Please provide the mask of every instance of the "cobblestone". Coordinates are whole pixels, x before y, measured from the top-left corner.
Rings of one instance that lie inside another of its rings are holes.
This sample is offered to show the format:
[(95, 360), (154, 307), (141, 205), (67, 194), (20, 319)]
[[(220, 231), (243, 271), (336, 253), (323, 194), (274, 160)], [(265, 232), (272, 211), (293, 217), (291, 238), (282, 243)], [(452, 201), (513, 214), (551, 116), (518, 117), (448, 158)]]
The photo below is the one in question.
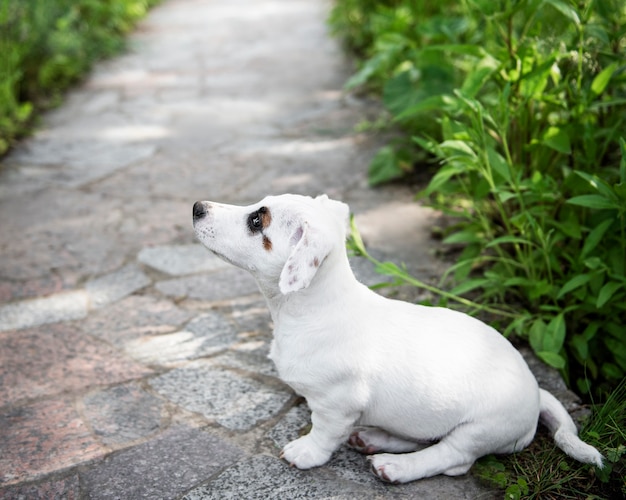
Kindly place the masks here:
[(138, 260), (144, 264), (165, 273), (174, 276), (179, 276), (203, 272), (213, 271), (229, 265), (217, 257), (211, 255), (202, 245), (196, 244), (191, 245), (169, 245), (147, 248), (143, 249), (138, 255)]
[(83, 318), (87, 315), (88, 303), (88, 295), (83, 291), (72, 291), (64, 293), (52, 295), (48, 297), (28, 300), (9, 304), (0, 307), (0, 331), (23, 329), (38, 326), (44, 324)]
[(86, 286), (86, 290), (89, 295), (92, 306), (99, 308), (119, 300), (148, 285), (152, 282), (135, 264), (130, 264), (115, 272), (105, 275), (88, 282)]
[(196, 364), (174, 370), (151, 381), (151, 386), (159, 393), (187, 410), (199, 413), (211, 421), (215, 421), (224, 427), (233, 430), (249, 430), (257, 424), (278, 414), (292, 397), (291, 393), (286, 387), (280, 388), (266, 385), (254, 379), (242, 376), (232, 371), (202, 363)]

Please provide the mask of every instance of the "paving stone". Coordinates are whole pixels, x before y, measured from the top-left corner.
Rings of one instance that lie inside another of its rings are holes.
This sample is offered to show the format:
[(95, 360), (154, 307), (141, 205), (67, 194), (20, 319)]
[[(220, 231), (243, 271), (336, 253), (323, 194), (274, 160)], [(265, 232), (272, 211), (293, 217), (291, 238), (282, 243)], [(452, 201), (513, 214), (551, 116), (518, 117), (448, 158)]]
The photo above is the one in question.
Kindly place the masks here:
[(134, 264), (130, 264), (117, 271), (90, 281), (86, 285), (86, 290), (89, 295), (91, 303), (94, 307), (101, 307), (121, 299), (150, 284), (151, 280)]
[(306, 402), (302, 402), (289, 410), (283, 417), (268, 433), (268, 437), (271, 439), (278, 450), (282, 449), (288, 443), (307, 433), (310, 429), (311, 422), (310, 417), (310, 410)]
[[(47, 137), (43, 136), (33, 138), (26, 142), (23, 147), (13, 153), (6, 162), (10, 164), (25, 165), (62, 165), (64, 168), (46, 168), (45, 173), (46, 181), (69, 187), (79, 187), (107, 176), (116, 171), (150, 156), (156, 151), (153, 145), (125, 143), (121, 141), (93, 140), (80, 141), (73, 137)], [(101, 116), (92, 118), (98, 122), (102, 120)]]
[(6, 303), (26, 299), (46, 296), (61, 292), (69, 291), (76, 283), (70, 283), (63, 277), (55, 275), (49, 275), (44, 277), (22, 281), (11, 282), (7, 281), (0, 282), (0, 303)]
[(150, 364), (167, 364), (207, 356), (229, 348), (237, 339), (237, 332), (234, 325), (225, 318), (220, 312), (211, 311), (197, 317), (188, 324), (184, 330), (166, 334), (141, 337), (126, 343), (124, 348), (128, 354), (139, 361)]
[[(122, 253), (126, 259), (126, 250), (118, 248), (117, 234), (124, 217), (125, 202), (118, 197), (110, 196), (98, 190), (74, 190), (55, 187), (45, 183), (34, 193), (24, 193), (10, 181), (12, 190), (0, 196), (0, 224), (8, 234), (19, 234), (19, 238), (0, 240), (3, 257), (0, 268), (2, 275), (15, 279), (44, 278), (54, 273), (64, 278), (67, 267), (93, 270), (93, 274), (103, 274), (110, 271), (109, 262), (117, 262), (117, 254)], [(32, 169), (19, 169), (24, 175), (23, 183), (37, 184), (38, 173)], [(29, 265), (34, 269), (13, 271), (16, 265), (23, 266)], [(41, 166), (42, 171), (54, 168)], [(0, 172), (0, 179), (5, 168), (4, 164)], [(6, 262), (4, 257), (12, 259)]]
[(110, 346), (81, 334), (76, 328), (64, 323), (59, 323), (16, 332), (7, 332), (0, 334), (0, 407), (36, 397), (53, 395), (66, 391), (73, 391), (136, 379), (151, 374), (150, 370), (126, 358)]
[(82, 331), (122, 348), (129, 342), (141, 337), (173, 332), (195, 316), (193, 312), (183, 310), (168, 300), (147, 296), (131, 295), (106, 307), (91, 312), (88, 316), (79, 326)]
[(289, 467), (287, 463), (276, 458), (262, 455), (242, 460), (222, 473), (214, 480), (187, 493), (182, 499), (187, 500), (237, 500), (244, 499), (248, 500), (289, 499), (323, 499), (352, 500), (356, 498), (363, 499), (372, 499), (379, 498), (376, 493), (357, 484), (344, 482), (323, 469), (314, 469), (307, 471), (300, 471), (295, 468)]
[(205, 480), (241, 456), (241, 450), (207, 431), (180, 426), (168, 430), (158, 438), (141, 445), (111, 455), (81, 474), (85, 497), (93, 500), (102, 499), (173, 499)]
[(45, 324), (84, 318), (87, 314), (88, 302), (88, 297), (85, 291), (79, 291), (60, 293), (45, 298), (28, 300), (0, 306), (0, 331), (14, 330), (28, 328)]
[(162, 428), (164, 402), (160, 399), (144, 390), (135, 383), (117, 386), (101, 391), (87, 395), (83, 400), (83, 413), (97, 436), (104, 444), (111, 446), (123, 445), (141, 438), (148, 437)]
[(64, 469), (104, 455), (106, 451), (91, 434), (75, 409), (74, 401), (70, 397), (40, 402), (29, 406), (4, 410), (0, 417), (0, 484), (10, 485), (19, 481), (31, 480), (52, 472)]
[(253, 277), (246, 271), (231, 266), (223, 270), (205, 274), (162, 281), (156, 284), (157, 290), (166, 295), (171, 297), (197, 299), (212, 302), (222, 301), (253, 294), (260, 292)]
[(80, 497), (80, 485), (78, 475), (72, 475), (67, 478), (47, 481), (36, 485), (22, 485), (4, 488), (0, 488), (0, 500), (78, 500)]
[(254, 297), (252, 300), (244, 301), (237, 301), (228, 305), (232, 308), (232, 318), (241, 332), (254, 332), (266, 336), (268, 340), (271, 340), (272, 334), (272, 323), (270, 314), (266, 300), (263, 297), (259, 298)]
[(150, 381), (150, 385), (164, 397), (188, 410), (202, 414), (206, 419), (213, 420), (230, 430), (249, 430), (257, 424), (276, 415), (293, 396), (289, 390), (264, 384), (254, 379), (244, 377), (231, 371), (212, 366), (206, 362), (197, 362), (192, 365), (174, 370)]
[(243, 300), (232, 301), (228, 306), (231, 311), (230, 316), (238, 332), (238, 342), (230, 348), (244, 356), (238, 356), (241, 362), (252, 363), (253, 368), (246, 368), (263, 373), (275, 375), (274, 364), (268, 360), (269, 349), (273, 337), (272, 330), (272, 323), (266, 300), (261, 296), (253, 296)]
[(209, 252), (206, 248), (199, 244), (192, 245), (169, 245), (145, 248), (138, 254), (138, 260), (143, 263), (153, 268), (173, 276), (179, 276), (202, 272), (213, 271), (230, 265)]
[(241, 369), (252, 373), (265, 375), (278, 378), (278, 372), (273, 362), (268, 358), (269, 348), (269, 344), (264, 344), (261, 349), (257, 348), (253, 343), (254, 350), (248, 350), (244, 347), (250, 344), (234, 345), (231, 350), (210, 359), (210, 363), (229, 368)]

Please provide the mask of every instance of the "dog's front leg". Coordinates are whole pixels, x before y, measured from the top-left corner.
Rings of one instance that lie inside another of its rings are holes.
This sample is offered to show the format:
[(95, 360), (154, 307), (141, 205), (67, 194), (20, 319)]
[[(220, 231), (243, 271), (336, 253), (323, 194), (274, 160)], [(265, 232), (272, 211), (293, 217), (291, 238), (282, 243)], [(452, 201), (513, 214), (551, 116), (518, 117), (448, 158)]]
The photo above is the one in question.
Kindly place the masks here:
[(308, 469), (322, 465), (328, 461), (334, 451), (347, 440), (359, 415), (348, 415), (337, 412), (326, 411), (322, 412), (313, 410), (311, 417), (312, 423), (312, 429), (308, 434), (287, 444), (283, 449), (280, 456), (292, 465), (302, 469)]

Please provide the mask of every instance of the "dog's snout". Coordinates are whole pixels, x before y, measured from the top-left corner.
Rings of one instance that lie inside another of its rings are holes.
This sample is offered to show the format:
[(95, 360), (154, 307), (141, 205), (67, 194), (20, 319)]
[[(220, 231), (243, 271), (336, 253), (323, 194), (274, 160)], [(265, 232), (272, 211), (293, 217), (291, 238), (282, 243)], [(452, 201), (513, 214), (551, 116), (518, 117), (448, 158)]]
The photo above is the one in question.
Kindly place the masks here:
[(193, 219), (194, 221), (200, 219), (204, 217), (208, 211), (208, 202), (198, 201), (194, 203), (193, 208)]

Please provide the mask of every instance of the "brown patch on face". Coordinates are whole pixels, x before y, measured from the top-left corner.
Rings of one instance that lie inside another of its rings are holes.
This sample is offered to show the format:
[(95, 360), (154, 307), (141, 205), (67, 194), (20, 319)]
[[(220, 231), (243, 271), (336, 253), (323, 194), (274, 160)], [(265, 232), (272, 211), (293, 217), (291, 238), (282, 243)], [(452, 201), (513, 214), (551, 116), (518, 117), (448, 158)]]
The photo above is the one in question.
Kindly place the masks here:
[(266, 207), (261, 207), (258, 212), (261, 218), (262, 229), (266, 229), (271, 223), (272, 219), (270, 210)]
[(270, 239), (266, 236), (264, 234), (263, 239), (263, 246), (266, 251), (271, 251), (272, 249), (272, 243)]

